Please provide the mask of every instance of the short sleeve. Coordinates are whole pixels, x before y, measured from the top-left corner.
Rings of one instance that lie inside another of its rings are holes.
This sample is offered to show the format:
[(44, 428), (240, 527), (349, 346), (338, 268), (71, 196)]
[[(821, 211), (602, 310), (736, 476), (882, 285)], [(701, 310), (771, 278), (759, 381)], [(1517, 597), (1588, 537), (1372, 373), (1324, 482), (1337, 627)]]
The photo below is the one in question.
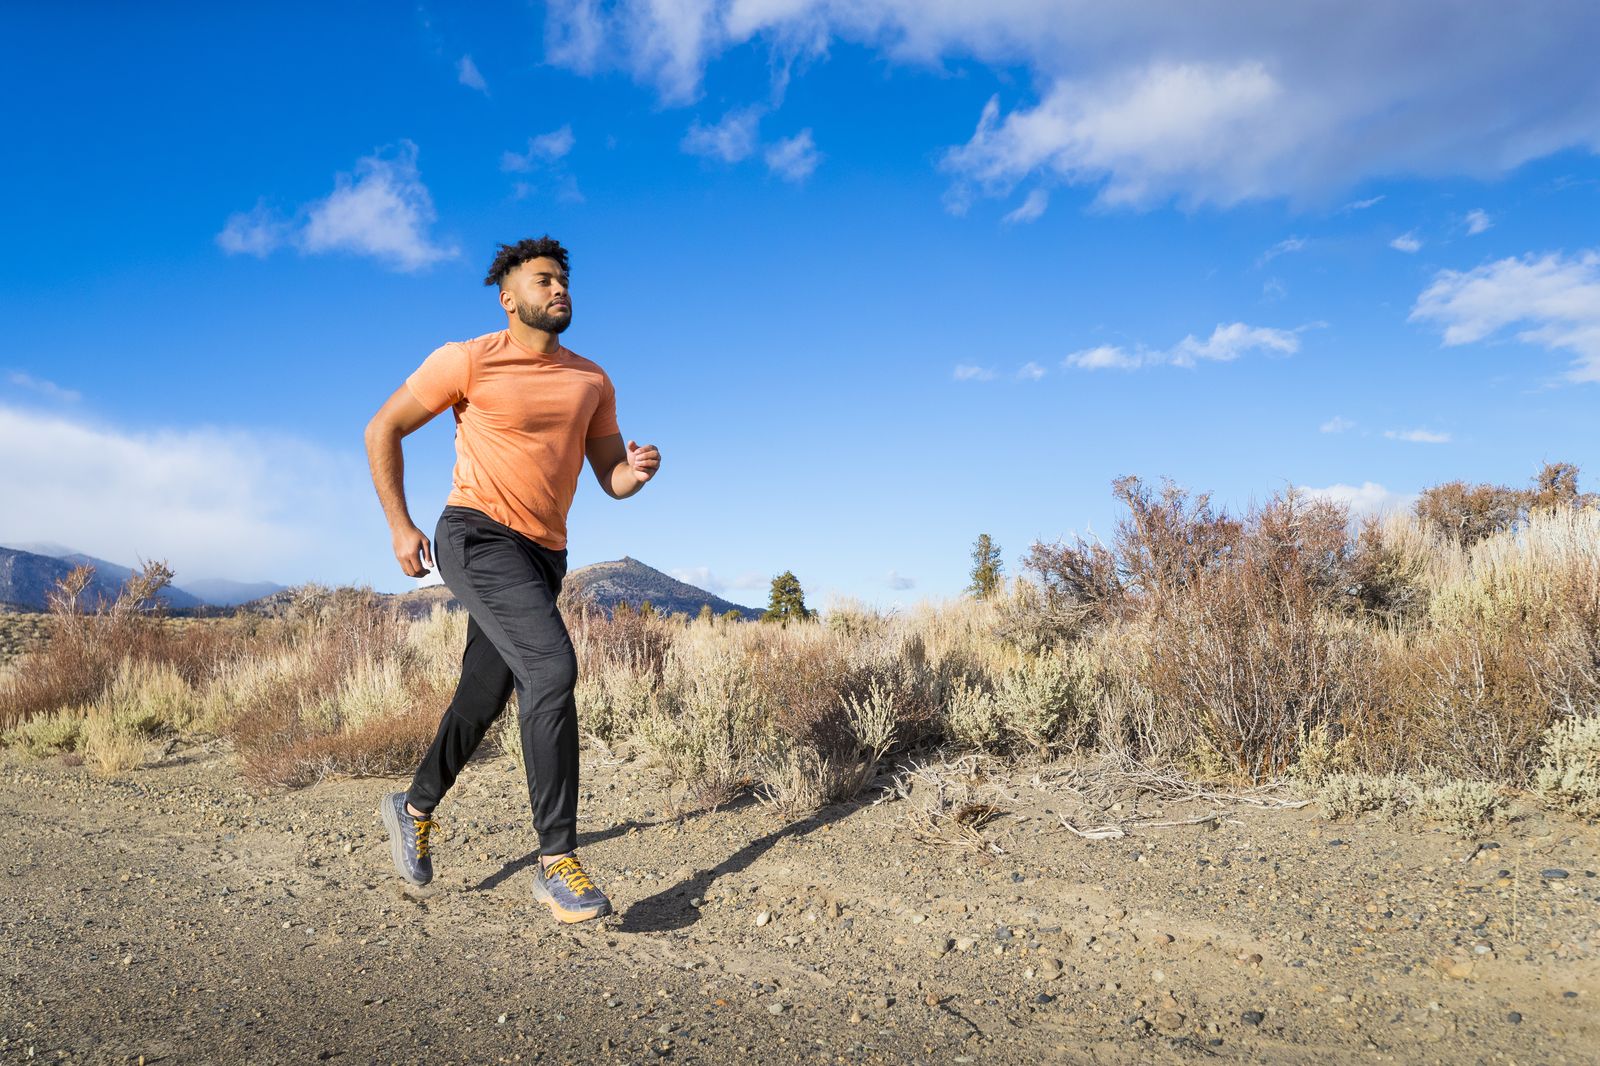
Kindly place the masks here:
[(465, 398), (469, 381), (469, 363), (467, 348), (458, 342), (450, 342), (434, 350), (406, 380), (406, 384), (416, 399), (430, 411), (436, 414), (455, 405)]
[(602, 372), (603, 378), (600, 400), (591, 418), (586, 435), (587, 440), (619, 434), (620, 430), (616, 409), (615, 390), (610, 377)]

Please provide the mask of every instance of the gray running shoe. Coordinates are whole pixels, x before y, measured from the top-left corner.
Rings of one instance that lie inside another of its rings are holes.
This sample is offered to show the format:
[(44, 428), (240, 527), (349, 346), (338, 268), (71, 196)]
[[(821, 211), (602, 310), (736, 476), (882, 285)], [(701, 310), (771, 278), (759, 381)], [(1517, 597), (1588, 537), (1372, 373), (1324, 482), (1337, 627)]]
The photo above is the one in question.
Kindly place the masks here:
[(417, 818), (406, 810), (406, 792), (387, 794), (379, 804), (378, 811), (389, 834), (391, 857), (398, 873), (409, 883), (419, 887), (427, 884), (433, 879), (433, 869), (429, 837), (438, 824), (432, 817)]
[(596, 918), (613, 913), (610, 901), (594, 884), (582, 867), (575, 855), (567, 855), (557, 860), (546, 870), (540, 860), (534, 863), (533, 897), (546, 904), (558, 921), (565, 923), (575, 923)]

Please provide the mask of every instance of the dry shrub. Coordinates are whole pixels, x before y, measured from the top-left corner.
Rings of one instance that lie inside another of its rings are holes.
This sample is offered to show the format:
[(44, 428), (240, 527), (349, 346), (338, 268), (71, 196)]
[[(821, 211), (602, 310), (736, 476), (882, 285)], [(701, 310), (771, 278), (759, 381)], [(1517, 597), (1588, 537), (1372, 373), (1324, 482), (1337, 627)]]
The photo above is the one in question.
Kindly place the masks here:
[(1084, 746), (1093, 738), (1097, 695), (1091, 662), (1086, 654), (1073, 650), (1022, 657), (987, 688), (963, 678), (953, 686), (946, 701), (945, 720), (949, 735), (963, 746), (1002, 754), (1028, 752), (1046, 756), (1053, 750), (1073, 750)]
[(1592, 713), (1559, 721), (1546, 732), (1542, 743), (1542, 760), (1534, 775), (1533, 788), (1550, 806), (1582, 816), (1600, 817), (1600, 714)]
[(77, 707), (63, 709), (32, 717), (20, 725), (8, 735), (8, 743), (18, 744), (30, 757), (41, 758), (55, 754), (77, 751), (82, 745), (85, 722), (88, 712), (86, 708)]
[(192, 723), (200, 707), (200, 701), (193, 689), (170, 663), (129, 658), (121, 661), (99, 705), (119, 723), (132, 732), (147, 736), (181, 732)]
[(1470, 485), (1460, 480), (1426, 488), (1420, 495), (1413, 510), (1420, 521), (1460, 545), (1468, 547), (1493, 534), (1510, 530), (1517, 521), (1528, 501), (1528, 493), (1505, 486), (1485, 484)]
[(439, 666), (450, 621), (435, 614), (411, 623), (368, 589), (326, 589), (312, 585), (299, 589), (288, 610), (258, 633), (259, 658), (236, 661), (220, 671), (206, 700), (206, 715), (233, 742), (247, 777), (258, 783), (300, 787), (335, 772), (359, 775), (395, 774), (412, 770), (430, 743), (454, 687), (455, 673)]
[(207, 638), (196, 639), (162, 625), (163, 610), (154, 596), (169, 584), (173, 573), (163, 562), (155, 561), (125, 580), (115, 600), (89, 609), (83, 601), (95, 568), (79, 565), (51, 591), (47, 642), (19, 657), (0, 687), (0, 728), (8, 728), (37, 715), (94, 702), (105, 694), (124, 659), (180, 662), (192, 671), (204, 664)]
[(1400, 626), (1413, 622), (1426, 613), (1430, 600), (1430, 572), (1441, 555), (1457, 552), (1455, 545), (1407, 516), (1391, 515), (1381, 518), (1372, 515), (1364, 519), (1350, 558), (1346, 606), (1361, 615), (1391, 626)]
[(1457, 834), (1470, 835), (1486, 823), (1494, 819), (1502, 805), (1499, 787), (1490, 782), (1436, 776), (1431, 778), (1425, 777), (1416, 794), (1415, 810), (1420, 816), (1443, 823)]
[(681, 617), (637, 610), (626, 603), (617, 603), (609, 614), (593, 604), (583, 604), (566, 617), (582, 667), (593, 668), (602, 663), (626, 663), (637, 669), (647, 669), (659, 676), (669, 653), (679, 635), (687, 629), (687, 623)]
[(406, 633), (406, 642), (414, 654), (418, 669), (441, 686), (453, 687), (459, 677), (467, 636), (468, 613), (464, 610), (450, 608), (443, 604), (434, 604), (427, 616), (411, 621)]
[(83, 733), (83, 753), (86, 761), (95, 773), (101, 776), (113, 777), (142, 766), (148, 753), (149, 743), (148, 735), (135, 729), (106, 710), (97, 708), (89, 713), (84, 722)]
[(1390, 816), (1406, 809), (1428, 819), (1441, 822), (1457, 833), (1470, 834), (1497, 815), (1502, 805), (1499, 787), (1491, 782), (1458, 779), (1436, 770), (1426, 769), (1418, 777), (1395, 775), (1331, 774), (1325, 779), (1317, 797), (1322, 812), (1331, 819), (1350, 819), (1373, 810)]
[(1392, 719), (1414, 738), (1419, 759), (1465, 776), (1522, 782), (1529, 779), (1544, 732), (1560, 719), (1600, 702), (1600, 509), (1535, 511), (1521, 530), (1491, 535), (1473, 547), (1465, 563), (1433, 592), (1427, 627), (1411, 639), (1393, 693)]
[(640, 734), (668, 774), (670, 784), (685, 786), (694, 802), (715, 805), (727, 801), (751, 780), (751, 768), (763, 749), (762, 710), (751, 664), (736, 642), (718, 639), (716, 632), (697, 629), (680, 638), (665, 656), (657, 699), (640, 723)]
[(1333, 721), (1363, 695), (1362, 668), (1368, 658), (1364, 631), (1339, 620), (1325, 609), (1344, 579), (1346, 515), (1342, 507), (1322, 501), (1308, 501), (1289, 493), (1250, 513), (1225, 562), (1218, 560), (1186, 580), (1180, 594), (1166, 595), (1152, 603), (1149, 686), (1161, 704), (1172, 746), (1179, 746), (1186, 727), (1234, 772), (1255, 781), (1286, 773), (1294, 762), (1299, 739)]
[(1416, 800), (1416, 785), (1409, 777), (1402, 775), (1375, 775), (1335, 773), (1325, 779), (1317, 796), (1318, 805), (1324, 815), (1332, 820), (1352, 819), (1363, 813), (1375, 811), (1391, 815), (1411, 806)]

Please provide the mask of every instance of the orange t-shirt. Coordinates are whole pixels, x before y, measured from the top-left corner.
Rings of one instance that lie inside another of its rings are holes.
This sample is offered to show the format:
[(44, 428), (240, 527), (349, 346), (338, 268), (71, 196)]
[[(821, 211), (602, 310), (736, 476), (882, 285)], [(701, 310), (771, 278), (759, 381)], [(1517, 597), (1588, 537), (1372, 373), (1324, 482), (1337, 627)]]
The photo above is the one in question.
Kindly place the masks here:
[(434, 414), (453, 406), (456, 429), (456, 461), (448, 503), (474, 508), (554, 551), (566, 547), (566, 518), (585, 459), (585, 440), (619, 433), (613, 383), (598, 365), (562, 347), (550, 355), (519, 345), (507, 328), (466, 341), (448, 343), (432, 352), (405, 381), (415, 398)]

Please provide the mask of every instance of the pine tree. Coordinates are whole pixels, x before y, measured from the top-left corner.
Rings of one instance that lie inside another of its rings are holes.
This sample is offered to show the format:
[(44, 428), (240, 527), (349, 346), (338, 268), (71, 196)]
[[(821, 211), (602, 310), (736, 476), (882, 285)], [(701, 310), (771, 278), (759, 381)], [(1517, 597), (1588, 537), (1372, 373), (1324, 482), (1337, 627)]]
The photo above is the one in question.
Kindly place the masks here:
[(804, 621), (814, 617), (814, 612), (807, 609), (804, 602), (802, 587), (797, 577), (789, 570), (773, 578), (768, 607), (762, 616), (762, 621), (775, 621), (785, 624), (791, 620)]
[(972, 551), (973, 567), (971, 571), (971, 585), (966, 589), (980, 599), (986, 599), (1002, 589), (1003, 583), (1003, 571), (1001, 549), (992, 540), (988, 533), (978, 535)]

